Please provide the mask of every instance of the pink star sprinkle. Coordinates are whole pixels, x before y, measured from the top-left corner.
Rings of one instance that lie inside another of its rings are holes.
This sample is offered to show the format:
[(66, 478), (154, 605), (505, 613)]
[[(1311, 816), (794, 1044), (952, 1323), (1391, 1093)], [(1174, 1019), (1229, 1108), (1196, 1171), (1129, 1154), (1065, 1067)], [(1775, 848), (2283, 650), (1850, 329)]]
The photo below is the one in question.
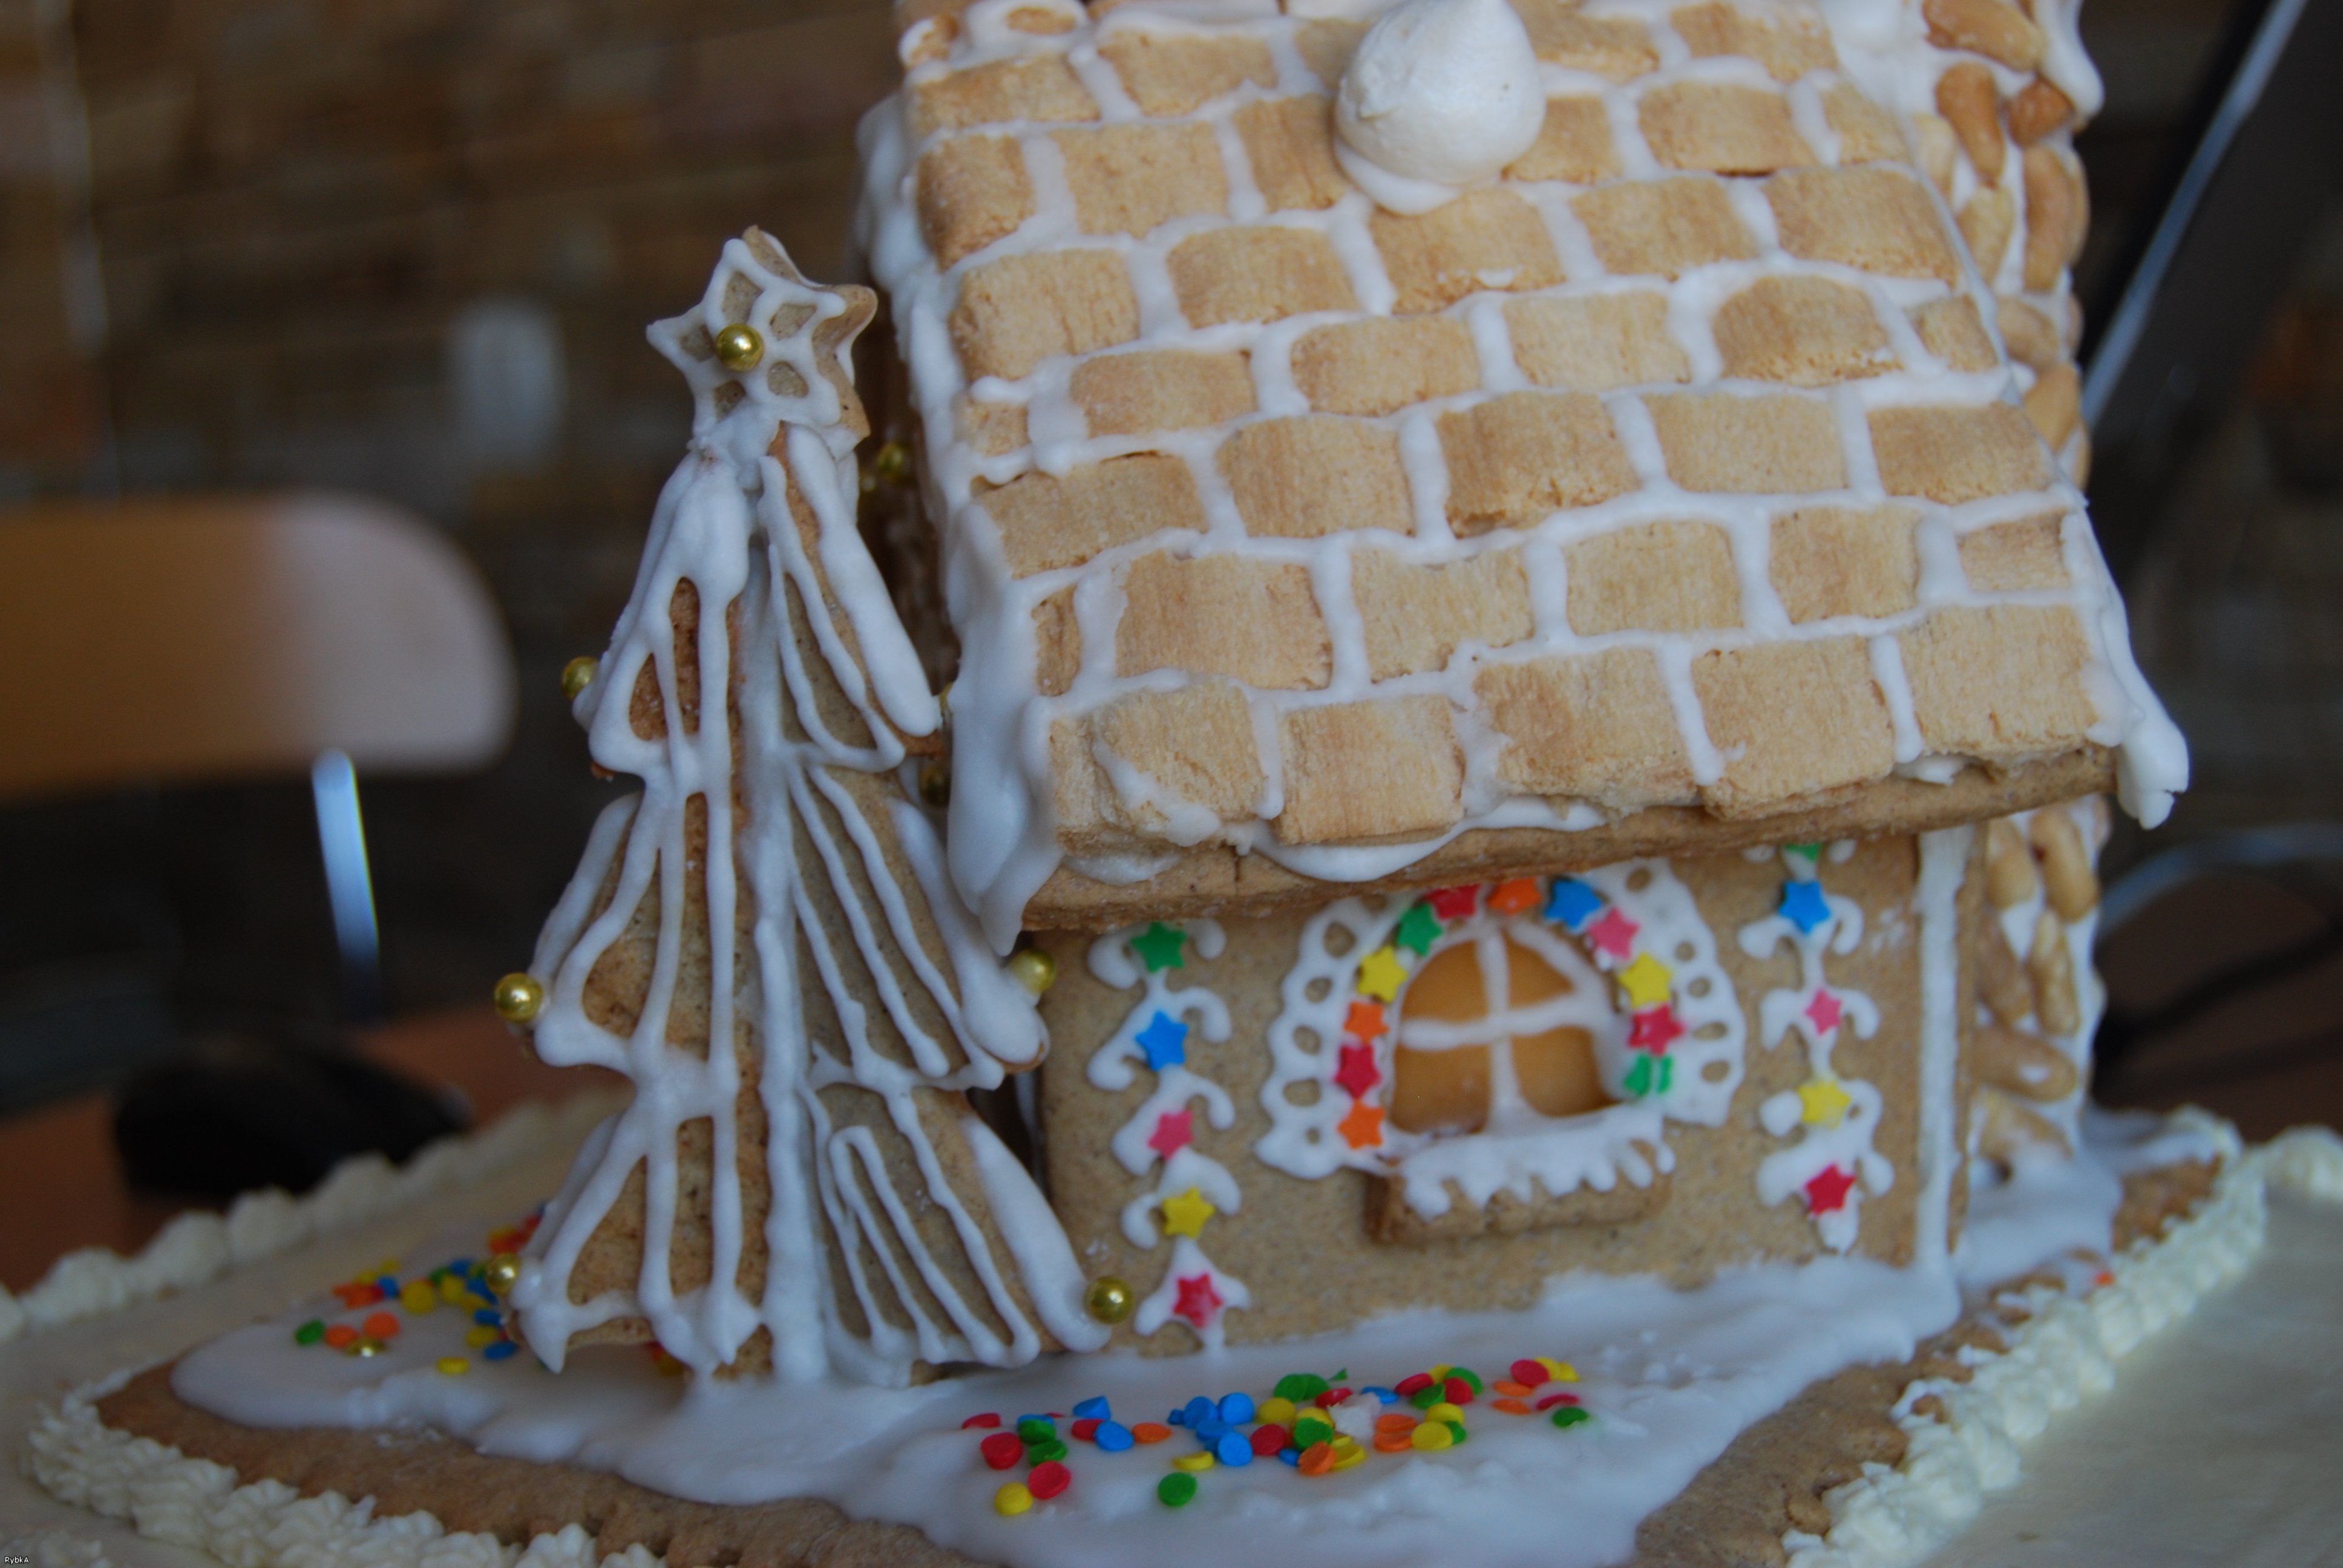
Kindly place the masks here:
[(1623, 961), (1632, 955), (1634, 940), (1641, 929), (1637, 923), (1628, 919), (1614, 906), (1586, 929), (1585, 934), (1598, 950)]
[(1190, 1144), (1192, 1140), (1192, 1112), (1186, 1109), (1161, 1113), (1153, 1131), (1148, 1140), (1148, 1146), (1167, 1160), (1178, 1150)]
[(1844, 1010), (1835, 996), (1824, 990), (1818, 990), (1805, 1010), (1805, 1015), (1819, 1033), (1828, 1033), (1838, 1026), (1844, 1015)]
[(1177, 1281), (1177, 1302), (1172, 1311), (1200, 1330), (1207, 1326), (1224, 1302), (1213, 1286), (1211, 1275), (1180, 1276)]
[(1669, 1045), (1686, 1032), (1671, 1006), (1664, 1005), (1632, 1014), (1629, 1047), (1658, 1053), (1664, 1052)]

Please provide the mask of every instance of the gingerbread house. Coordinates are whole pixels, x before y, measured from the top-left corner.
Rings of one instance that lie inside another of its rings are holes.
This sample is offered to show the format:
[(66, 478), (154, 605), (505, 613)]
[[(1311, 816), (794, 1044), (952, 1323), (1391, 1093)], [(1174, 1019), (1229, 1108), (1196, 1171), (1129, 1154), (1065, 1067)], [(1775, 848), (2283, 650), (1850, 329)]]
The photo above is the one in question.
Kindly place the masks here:
[[(551, 1208), (515, 1297), (529, 1343), (556, 1367), (572, 1342), (650, 1338), (695, 1366), (896, 1381), (1120, 1342), (1153, 1352), (1302, 1334), (1407, 1308), (1524, 1305), (1574, 1270), (1697, 1282), (1735, 1264), (1849, 1253), (1907, 1264), (1954, 1247), (1973, 1162), (2071, 1140), (2097, 1000), (2087, 958), (2107, 791), (2152, 823), (2186, 781), (2186, 751), (2137, 670), (2083, 508), (2067, 269), (2084, 219), (2068, 131), (2097, 94), (2063, 11), (1977, 0), (1841, 8), (1627, 0), (1417, 0), (1373, 25), (1372, 6), (980, 0), (899, 6), (905, 87), (865, 122), (861, 237), (888, 320), (853, 375), (840, 357), (873, 310), (868, 292), (809, 286), (760, 235), (733, 244), (700, 306), (654, 333), (699, 396), (694, 456), (668, 489), (628, 615), (580, 705), (600, 764), (646, 783), (608, 816), (538, 953), (540, 1053), (626, 1070), (639, 1089)], [(1515, 144), (1464, 173), (1361, 122), (1413, 109), (1399, 58), (1533, 96)], [(857, 486), (862, 388), (888, 442)]]

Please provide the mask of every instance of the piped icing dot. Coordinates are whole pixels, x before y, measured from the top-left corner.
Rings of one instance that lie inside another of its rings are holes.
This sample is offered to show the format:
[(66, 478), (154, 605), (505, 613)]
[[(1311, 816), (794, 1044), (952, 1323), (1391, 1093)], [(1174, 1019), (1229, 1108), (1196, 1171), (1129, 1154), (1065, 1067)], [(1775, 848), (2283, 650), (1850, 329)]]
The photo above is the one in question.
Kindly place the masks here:
[(1383, 16), (1367, 34), (1342, 77), (1336, 102), (1336, 156), (1345, 173), (1382, 206), (1403, 214), (1423, 213), (1453, 200), (1463, 186), (1493, 177), (1530, 148), (1539, 135), (1546, 108), (1537, 60), (1525, 27), (1505, 0), (1409, 0)]

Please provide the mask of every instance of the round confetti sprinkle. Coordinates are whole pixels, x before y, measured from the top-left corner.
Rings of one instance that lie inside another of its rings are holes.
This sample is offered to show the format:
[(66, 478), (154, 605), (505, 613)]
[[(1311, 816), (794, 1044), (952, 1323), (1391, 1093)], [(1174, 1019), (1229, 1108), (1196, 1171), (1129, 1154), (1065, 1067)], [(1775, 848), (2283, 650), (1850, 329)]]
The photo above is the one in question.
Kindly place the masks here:
[(367, 1335), (386, 1341), (395, 1337), (399, 1333), (401, 1326), (399, 1320), (390, 1312), (377, 1312), (367, 1316), (362, 1322), (362, 1332)]
[(303, 1345), (316, 1344), (325, 1340), (327, 1329), (322, 1320), (313, 1319), (301, 1324), (294, 1332), (293, 1336), (297, 1343)]
[(1377, 1385), (1371, 1385), (1359, 1391), (1363, 1394), (1374, 1396), (1380, 1402), (1388, 1405), (1398, 1402), (1396, 1390)]
[(1551, 1418), (1554, 1426), (1567, 1428), (1588, 1422), (1591, 1418), (1590, 1413), (1582, 1407), (1568, 1405), (1554, 1410)]
[(1111, 1416), (1109, 1402), (1104, 1397), (1092, 1397), (1074, 1403), (1071, 1413), (1078, 1418), (1104, 1420)]
[(1034, 1502), (1033, 1493), (1022, 1483), (1011, 1482), (1000, 1488), (995, 1493), (994, 1503), (997, 1512), (1007, 1516), (1021, 1515), (1030, 1511)]
[(1428, 1409), (1433, 1405), (1443, 1402), (1444, 1391), (1439, 1385), (1428, 1382), (1407, 1397), (1410, 1402), (1418, 1409)]
[(472, 1315), (472, 1321), (476, 1323), (491, 1327), (500, 1327), (503, 1321), (503, 1313), (494, 1307), (486, 1307), (476, 1310)]
[(1579, 1382), (1579, 1374), (1571, 1364), (1548, 1357), (1540, 1357), (1536, 1360), (1556, 1381), (1568, 1382)]
[(1373, 1446), (1377, 1452), (1389, 1453), (1408, 1452), (1413, 1445), (1411, 1433), (1403, 1432), (1377, 1432), (1373, 1440)]
[(1449, 1428), (1455, 1443), (1461, 1444), (1466, 1441), (1469, 1434), (1464, 1425), (1461, 1422), (1451, 1421), (1440, 1423)]
[(1311, 1373), (1290, 1373), (1279, 1380), (1273, 1390), (1275, 1397), (1298, 1402), (1314, 1398), (1317, 1394), (1325, 1391), (1329, 1385), (1324, 1378)]
[(1102, 1424), (1100, 1418), (1091, 1417), (1075, 1421), (1071, 1429), (1071, 1436), (1078, 1441), (1094, 1442), (1098, 1428)]
[(519, 1348), (517, 1343), (509, 1340), (500, 1340), (483, 1348), (481, 1353), (485, 1359), (494, 1362), (499, 1362), (516, 1355)]
[(1305, 1449), (1314, 1442), (1323, 1441), (1331, 1437), (1334, 1430), (1332, 1422), (1322, 1413), (1312, 1411), (1297, 1417), (1292, 1429), (1292, 1436), (1296, 1445)]
[(1191, 1423), (1192, 1431), (1200, 1442), (1208, 1446), (1214, 1444), (1229, 1431), (1229, 1426), (1215, 1416), (1202, 1422)]
[(1437, 1452), (1453, 1446), (1455, 1435), (1448, 1423), (1433, 1421), (1425, 1421), (1415, 1427), (1409, 1436), (1410, 1446), (1421, 1452)]
[(1157, 1493), (1161, 1502), (1168, 1506), (1175, 1508), (1183, 1506), (1193, 1499), (1198, 1490), (1198, 1483), (1194, 1475), (1181, 1472), (1175, 1472), (1163, 1477), (1158, 1483)]
[(1212, 1452), (1220, 1463), (1233, 1468), (1242, 1468), (1252, 1463), (1256, 1455), (1250, 1437), (1242, 1432), (1228, 1431), (1217, 1441)]
[(1501, 1397), (1492, 1402), (1492, 1408), (1503, 1412), (1518, 1415), (1531, 1413), (1531, 1406), (1523, 1400), (1508, 1397)]
[(1525, 1397), (1531, 1391), (1531, 1386), (1508, 1379), (1496, 1381), (1491, 1386), (1494, 1392), (1502, 1396), (1515, 1398)]
[(1286, 1448), (1281, 1450), (1277, 1456), (1280, 1461), (1291, 1467), (1298, 1467), (1301, 1450), (1289, 1444)]
[(334, 1324), (325, 1329), (321, 1337), (328, 1347), (338, 1350), (345, 1350), (356, 1342), (359, 1336), (357, 1330), (348, 1324)]
[(1007, 1470), (1024, 1457), (1024, 1446), (1013, 1433), (995, 1432), (980, 1441), (980, 1452), (986, 1463), (995, 1470)]
[(1131, 1429), (1131, 1434), (1136, 1442), (1142, 1444), (1151, 1444), (1166, 1441), (1171, 1435), (1171, 1429), (1157, 1422), (1140, 1422)]
[(1330, 1445), (1333, 1457), (1332, 1468), (1337, 1471), (1349, 1469), (1363, 1462), (1367, 1452), (1356, 1440), (1346, 1435), (1341, 1435), (1334, 1438)]
[(1256, 1407), (1256, 1419), (1265, 1424), (1289, 1425), (1296, 1413), (1293, 1401), (1273, 1397)]
[(983, 1412), (968, 1418), (962, 1424), (962, 1430), (976, 1429), (993, 1429), (1001, 1426), (1001, 1417), (996, 1412)]
[(1394, 1391), (1401, 1398), (1411, 1398), (1418, 1392), (1430, 1387), (1434, 1380), (1427, 1373), (1416, 1373), (1402, 1379), (1395, 1386)]
[(482, 1349), (497, 1342), (500, 1337), (500, 1330), (487, 1326), (476, 1326), (467, 1331), (465, 1340), (467, 1346), (473, 1349)]
[(1045, 1500), (1052, 1498), (1066, 1491), (1072, 1478), (1071, 1472), (1062, 1463), (1053, 1460), (1036, 1466), (1028, 1476), (1026, 1483), (1034, 1498)]
[(1442, 1385), (1446, 1403), (1459, 1406), (1472, 1402), (1480, 1391), (1475, 1382), (1462, 1376), (1451, 1375)]
[(1117, 1452), (1130, 1450), (1134, 1444), (1134, 1434), (1131, 1430), (1112, 1421), (1101, 1421), (1094, 1435), (1095, 1444), (1103, 1452)]
[[(1444, 1383), (1461, 1381), (1476, 1394), (1483, 1391), (1484, 1386), (1482, 1379), (1468, 1367), (1451, 1367), (1442, 1374)], [(1461, 1400), (1452, 1400), (1453, 1402), (1463, 1403), (1467, 1402)]]
[(410, 1314), (419, 1315), (436, 1310), (439, 1303), (437, 1292), (427, 1280), (416, 1280), (407, 1283), (401, 1291), (399, 1299), (401, 1307)]
[(1045, 1417), (1038, 1415), (1027, 1415), (1020, 1418), (1015, 1430), (1019, 1438), (1029, 1443), (1047, 1441), (1056, 1437), (1057, 1430), (1053, 1422)]
[(1349, 1387), (1334, 1387), (1322, 1392), (1313, 1398), (1312, 1404), (1322, 1409), (1329, 1409), (1344, 1402), (1352, 1395)]
[(1191, 1399), (1178, 1412), (1180, 1422), (1192, 1429), (1199, 1427), (1204, 1422), (1218, 1419), (1218, 1408), (1214, 1401), (1201, 1395)]
[(437, 1363), (437, 1369), (442, 1375), (459, 1376), (467, 1374), (469, 1369), (469, 1359), (460, 1356), (441, 1357)]
[(1541, 1412), (1556, 1405), (1575, 1405), (1580, 1402), (1577, 1395), (1567, 1392), (1558, 1392), (1544, 1397), (1538, 1401), (1536, 1407)]
[(1063, 1460), (1069, 1452), (1063, 1440), (1053, 1438), (1040, 1443), (1029, 1445), (1025, 1457), (1031, 1462), (1039, 1464)]
[(1253, 1400), (1243, 1392), (1234, 1392), (1224, 1395), (1218, 1402), (1217, 1412), (1221, 1421), (1232, 1426), (1251, 1422), (1256, 1419), (1256, 1408)]
[(1272, 1456), (1289, 1444), (1291, 1434), (1286, 1427), (1273, 1423), (1264, 1423), (1255, 1428), (1250, 1434), (1250, 1446), (1255, 1455), (1263, 1457)]
[(1334, 1464), (1334, 1455), (1332, 1443), (1319, 1441), (1302, 1450), (1296, 1467), (1305, 1475), (1322, 1475), (1331, 1472)]
[(1204, 1450), (1176, 1456), (1172, 1462), (1175, 1469), (1185, 1472), (1197, 1473), (1212, 1468), (1216, 1463), (1213, 1454)]
[(1454, 1422), (1463, 1420), (1463, 1412), (1456, 1404), (1447, 1402), (1439, 1402), (1428, 1408), (1425, 1412), (1425, 1420), (1433, 1422)]

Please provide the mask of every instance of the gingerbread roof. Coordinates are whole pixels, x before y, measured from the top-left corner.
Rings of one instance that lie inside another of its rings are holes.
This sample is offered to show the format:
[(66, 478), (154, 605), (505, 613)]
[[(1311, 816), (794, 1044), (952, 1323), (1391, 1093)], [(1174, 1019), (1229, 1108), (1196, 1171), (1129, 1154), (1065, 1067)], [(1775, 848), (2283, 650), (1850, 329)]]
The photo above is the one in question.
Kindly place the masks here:
[[(2185, 755), (2125, 647), (2122, 612), (2074, 487), (2021, 407), (1993, 296), (1894, 116), (1843, 74), (1832, 35), (1812, 8), (1516, 0), (1544, 65), (1549, 105), (1542, 137), (1501, 179), (1417, 217), (1385, 212), (1349, 185), (1332, 156), (1331, 95), (1366, 22), (1158, 0), (1085, 10), (1070, 0), (987, 0), (905, 17), (906, 89), (873, 118), (869, 236), (910, 360), (962, 668), (954, 691), (953, 869), (990, 931), (1272, 898), (1312, 879), (1433, 880), (1500, 859), (1566, 865), (1627, 843), (1664, 850), (1776, 838), (1791, 813), (1822, 828), (1935, 824), (2097, 786), (2127, 742), (2147, 813), (2185, 781)], [(2041, 305), (2056, 307), (2070, 236), (2062, 230)], [(2008, 252), (2033, 287), (2032, 239)]]

